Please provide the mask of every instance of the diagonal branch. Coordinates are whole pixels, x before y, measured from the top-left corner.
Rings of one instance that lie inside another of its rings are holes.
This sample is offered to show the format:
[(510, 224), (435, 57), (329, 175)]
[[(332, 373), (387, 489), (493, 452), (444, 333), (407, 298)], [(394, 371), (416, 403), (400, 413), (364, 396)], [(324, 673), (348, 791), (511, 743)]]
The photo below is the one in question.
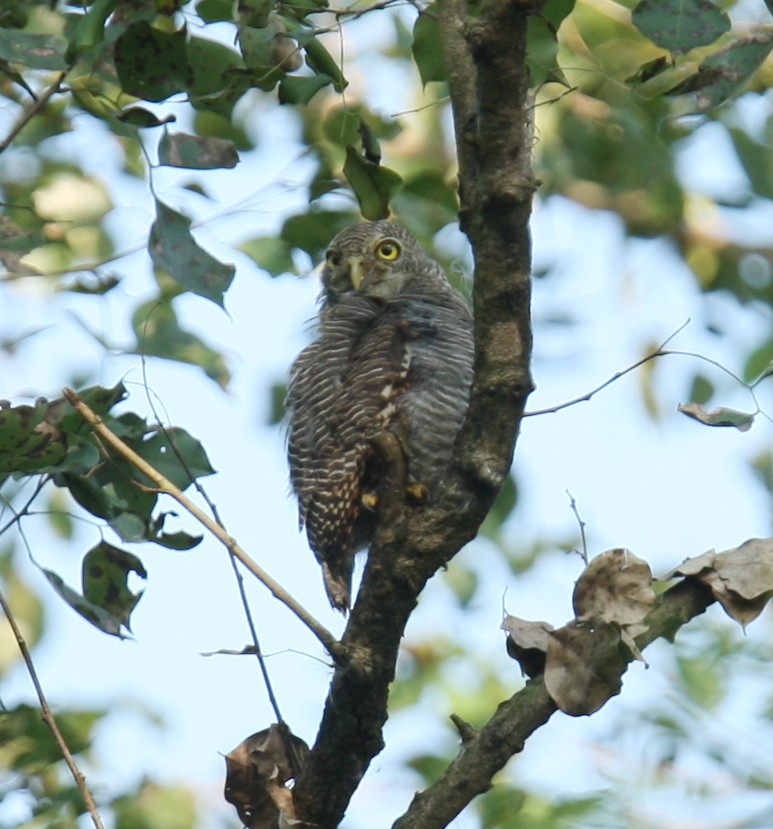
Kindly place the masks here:
[(69, 70), (62, 70), (56, 75), (54, 80), (28, 107), (24, 109), (20, 117), (8, 134), (0, 143), (0, 154), (10, 147), (13, 142), (21, 131), (37, 113), (41, 112), (51, 98), (60, 91), (61, 85), (66, 77)]
[(176, 486), (122, 441), (84, 401), (71, 388), (66, 388), (63, 393), (66, 398), (102, 439), (137, 468), (141, 472), (153, 481), (159, 491), (169, 495), (203, 525), (262, 583), (266, 586), (275, 597), (292, 611), (300, 621), (304, 623), (335, 659), (340, 649), (339, 644), (333, 635), (320, 623), (293, 597), (253, 560), (226, 530), (193, 502)]
[(10, 625), (23, 659), (39, 700), (42, 718), (51, 731), (56, 742), (80, 792), (93, 823), (96, 829), (104, 829), (104, 825), (94, 798), (83, 774), (80, 770), (60, 730), (48, 703), (38, 676), (27, 645), (4, 594), (0, 590), (0, 605)]
[[(521, 751), (527, 738), (548, 721), (557, 708), (548, 694), (541, 675), (501, 704), (485, 725), (477, 732), (466, 731), (462, 750), (435, 783), (415, 796), (407, 811), (394, 824), (392, 829), (443, 829), (478, 795), (490, 790), (492, 778), (513, 755)], [(697, 580), (686, 579), (662, 594), (646, 619), (647, 631), (635, 639), (640, 650), (661, 636), (671, 640), (681, 626), (702, 613), (714, 600), (710, 591)]]

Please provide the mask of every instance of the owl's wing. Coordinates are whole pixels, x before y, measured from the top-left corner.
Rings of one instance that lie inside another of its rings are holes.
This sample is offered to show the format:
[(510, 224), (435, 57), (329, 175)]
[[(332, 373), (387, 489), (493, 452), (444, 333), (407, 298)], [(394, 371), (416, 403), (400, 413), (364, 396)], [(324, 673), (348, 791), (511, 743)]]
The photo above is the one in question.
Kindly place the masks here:
[(311, 497), (322, 481), (325, 459), (335, 451), (335, 406), (344, 385), (344, 379), (351, 365), (351, 350), (380, 311), (380, 306), (368, 298), (352, 296), (333, 304), (326, 304), (321, 311), (317, 338), (300, 353), (291, 367), (285, 407), (289, 414), (287, 435), (291, 485), (299, 500), (299, 519), (302, 526), (305, 522)]
[(431, 498), (433, 491), (442, 486), (456, 439), (467, 410), (473, 374), (474, 343), (472, 314), (466, 303), (454, 289), (446, 283), (429, 295), (424, 292), (407, 292), (394, 301), (393, 313), (400, 319), (405, 335), (405, 362), (408, 370), (402, 393), (395, 401), (396, 411), (395, 429), (400, 429), (405, 443), (409, 474), (412, 480), (427, 486)]
[(306, 525), (310, 546), (323, 567), (326, 587), (332, 604), (342, 610), (348, 609), (353, 556), (366, 539), (358, 536), (355, 526), (360, 515), (363, 484), (370, 447), (362, 432), (373, 408), (364, 398), (362, 371), (370, 372), (374, 365), (363, 366), (355, 354), (366, 353), (383, 304), (370, 298), (351, 295), (323, 308), (317, 339), (301, 353), (292, 367), (287, 402), (289, 411), (288, 446), (292, 485), (298, 497), (300, 523)]

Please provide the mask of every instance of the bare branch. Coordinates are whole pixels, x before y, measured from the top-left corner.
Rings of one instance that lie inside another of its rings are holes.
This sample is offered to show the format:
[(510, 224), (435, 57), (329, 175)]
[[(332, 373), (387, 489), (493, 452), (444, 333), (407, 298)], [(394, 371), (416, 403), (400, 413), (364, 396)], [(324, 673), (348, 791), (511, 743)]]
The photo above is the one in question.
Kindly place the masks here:
[(690, 324), (690, 318), (665, 339), (656, 349), (627, 367), (617, 372), (601, 384), (582, 395), (560, 404), (542, 409), (528, 411), (524, 413), (523, 417), (532, 417), (550, 413), (554, 413), (582, 402), (588, 401), (594, 396), (624, 376), (652, 360), (670, 353), (682, 353), (665, 350), (666, 345)]
[(79, 768), (59, 728), (45, 696), (25, 640), (3, 592), (0, 589), (0, 604), (12, 629), (16, 641), (39, 700), (42, 718), (51, 731), (54, 738), (80, 792), (93, 823), (96, 829), (105, 829), (92, 793), (86, 783), (85, 777)]
[(182, 491), (128, 446), (108, 428), (99, 416), (70, 388), (64, 388), (64, 396), (102, 439), (137, 468), (141, 472), (151, 479), (160, 492), (170, 495), (208, 530), (262, 583), (266, 586), (275, 597), (292, 611), (300, 621), (304, 623), (335, 659), (340, 654), (340, 645), (333, 635), (323, 626), (295, 599), (249, 556), (221, 525), (214, 520), (185, 495)]

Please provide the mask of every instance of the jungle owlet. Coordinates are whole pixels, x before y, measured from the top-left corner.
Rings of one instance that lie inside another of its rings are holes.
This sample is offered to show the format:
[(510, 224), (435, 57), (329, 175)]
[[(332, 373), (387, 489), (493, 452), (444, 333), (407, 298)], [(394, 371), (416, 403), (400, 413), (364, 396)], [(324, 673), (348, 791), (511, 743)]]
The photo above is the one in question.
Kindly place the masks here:
[(467, 408), (473, 369), (473, 327), (471, 311), (462, 296), (450, 285), (439, 265), (429, 258), (412, 235), (397, 225), (381, 221), (356, 224), (339, 233), (328, 248), (322, 274), (322, 292), (316, 339), (299, 354), (291, 369), (287, 400), (289, 414), (288, 451), (292, 486), (298, 498), (300, 526), (306, 526), (309, 543), (322, 567), (326, 590), (332, 605), (345, 613), (349, 608), (354, 554), (368, 544), (375, 522), (375, 496), (379, 480), (379, 460), (370, 439), (384, 429), (397, 435), (404, 452), (410, 482), (432, 499), (444, 485), (444, 475)]

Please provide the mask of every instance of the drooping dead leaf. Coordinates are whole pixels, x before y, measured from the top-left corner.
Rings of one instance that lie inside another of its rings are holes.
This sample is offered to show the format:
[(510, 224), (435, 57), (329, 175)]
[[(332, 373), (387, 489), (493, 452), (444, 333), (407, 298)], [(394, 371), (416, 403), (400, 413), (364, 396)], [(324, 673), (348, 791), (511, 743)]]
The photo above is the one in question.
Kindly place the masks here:
[(611, 697), (619, 693), (622, 686), (621, 676), (626, 667), (626, 661), (620, 649), (621, 636), (619, 627), (600, 619), (576, 621), (550, 633), (545, 670), (545, 684), (548, 692), (560, 710), (572, 716), (590, 715), (599, 709)]
[(501, 625), (501, 629), (507, 632), (506, 646), (508, 655), (519, 662), (523, 674), (531, 678), (541, 674), (544, 670), (550, 632), (554, 630), (553, 626), (546, 622), (538, 621), (528, 621), (507, 614)]
[[(285, 724), (273, 724), (269, 728), (251, 735), (225, 756), (227, 773), (224, 796), (226, 800), (235, 806), (241, 820), (248, 829), (269, 829), (280, 817), (280, 822), (290, 826), (295, 819), (291, 791), (285, 786), (288, 780), (293, 779), (305, 760), (309, 750), (305, 742), (292, 734)], [(288, 757), (288, 749), (293, 752), (294, 758)]]
[(655, 604), (656, 599), (652, 584), (653, 578), (649, 565), (627, 549), (617, 548), (605, 552), (595, 557), (587, 566), (576, 583), (573, 598), (573, 606), (578, 620), (599, 617), (606, 621), (626, 627), (631, 635), (635, 636), (643, 630), (642, 622)]
[(718, 553), (712, 550), (696, 557), (687, 559), (663, 578), (668, 579), (679, 576), (696, 578), (707, 586), (729, 616), (744, 626), (758, 617), (773, 594), (773, 538), (747, 540), (738, 547)]
[(743, 432), (748, 431), (754, 423), (755, 415), (751, 413), (743, 412), (724, 407), (718, 407), (709, 411), (697, 403), (693, 403), (681, 404), (677, 407), (680, 412), (697, 421), (709, 426), (718, 427), (733, 427)]

